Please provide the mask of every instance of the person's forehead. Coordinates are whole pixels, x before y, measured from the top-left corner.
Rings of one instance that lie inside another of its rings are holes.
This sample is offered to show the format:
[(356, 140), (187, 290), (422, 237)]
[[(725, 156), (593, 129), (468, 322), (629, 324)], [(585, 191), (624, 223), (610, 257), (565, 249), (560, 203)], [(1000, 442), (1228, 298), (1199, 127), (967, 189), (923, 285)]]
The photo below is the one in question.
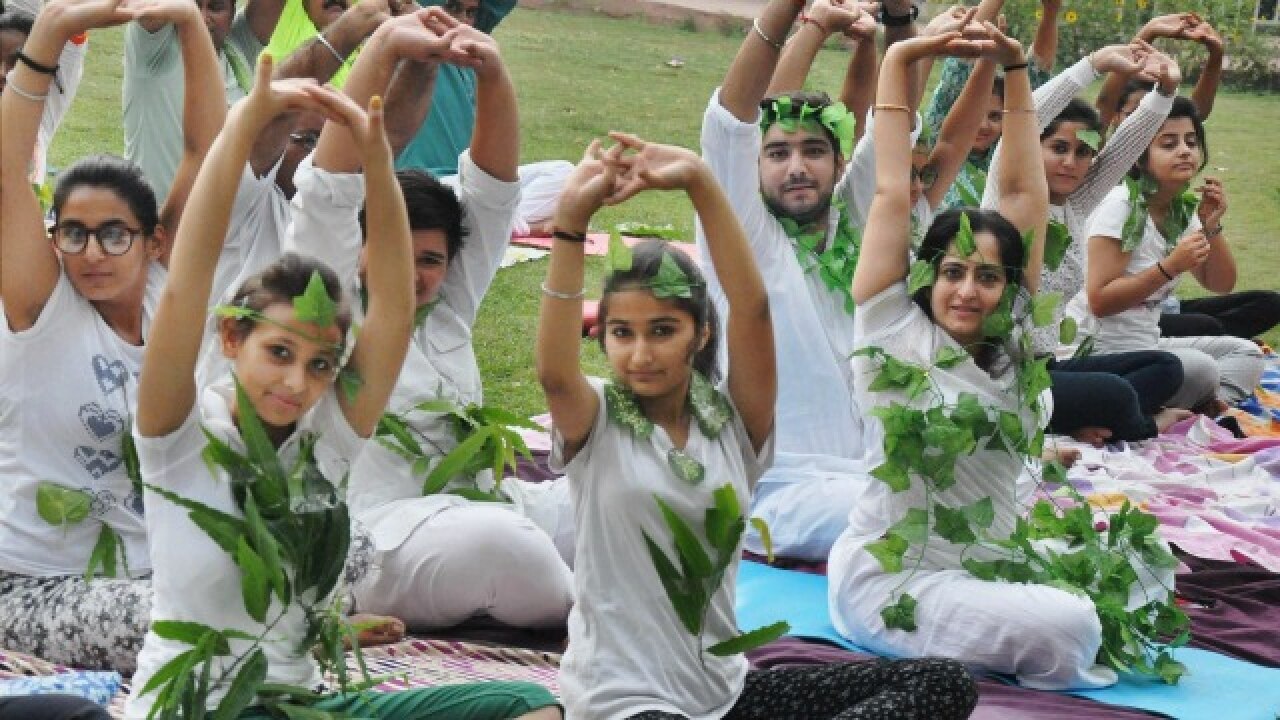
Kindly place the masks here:
[(794, 131), (789, 131), (779, 123), (774, 123), (765, 133), (762, 141), (765, 146), (783, 144), (795, 146), (799, 146), (811, 143), (818, 143), (829, 147), (830, 142), (826, 135), (816, 127), (797, 124)]

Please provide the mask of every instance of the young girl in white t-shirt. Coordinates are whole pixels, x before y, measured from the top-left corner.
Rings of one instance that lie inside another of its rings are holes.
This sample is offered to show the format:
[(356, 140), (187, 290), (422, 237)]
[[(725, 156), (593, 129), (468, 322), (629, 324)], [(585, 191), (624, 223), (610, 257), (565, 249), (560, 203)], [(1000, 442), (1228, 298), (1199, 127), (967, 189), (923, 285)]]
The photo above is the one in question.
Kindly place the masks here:
[(1131, 180), (1109, 192), (1092, 217), (1089, 228), (1086, 320), (1096, 325), (1096, 350), (1100, 352), (1159, 349), (1175, 353), (1183, 363), (1184, 382), (1168, 404), (1216, 415), (1254, 392), (1266, 364), (1260, 348), (1249, 340), (1227, 336), (1162, 338), (1159, 326), (1161, 306), (1184, 273), (1189, 273), (1206, 289), (1218, 295), (1232, 291), (1237, 278), (1236, 264), (1221, 225), (1228, 205), (1225, 189), (1219, 180), (1208, 176), (1195, 192), (1189, 190), (1193, 178), (1207, 163), (1206, 135), (1200, 117), (1191, 101), (1179, 96), (1174, 101), (1167, 118), (1136, 164)]
[[(569, 646), (562, 662), (560, 681), (568, 717), (585, 719), (771, 717), (966, 717), (975, 700), (973, 684), (961, 666), (941, 661), (872, 663), (750, 671), (742, 651), (715, 647), (739, 636), (734, 609), (735, 582), (750, 491), (771, 460), (776, 379), (772, 327), (765, 289), (738, 221), (709, 168), (692, 151), (614, 133), (615, 146), (605, 151), (594, 141), (570, 179), (560, 200), (535, 352), (537, 369), (554, 422), (552, 464), (567, 471), (576, 517), (576, 603), (569, 617)], [(600, 307), (601, 341), (613, 379), (586, 378), (579, 365), (584, 269), (583, 242), (590, 218), (599, 209), (651, 188), (687, 191), (704, 229), (708, 251), (732, 310), (723, 336), (728, 345), (728, 378), (710, 378), (720, 337), (702, 274), (686, 256), (659, 242), (648, 242), (622, 254), (606, 281)]]
[[(351, 530), (344, 496), (346, 472), (381, 416), (407, 347), (414, 313), (410, 234), (382, 121), (380, 100), (373, 99), (368, 116), (338, 92), (303, 81), (271, 82), (272, 59), (263, 56), (252, 93), (233, 109), (198, 178), (176, 239), (171, 268), (147, 346), (139, 389), (136, 429), (154, 571), (152, 621), (139, 660), (126, 716), (140, 720), (164, 709), (197, 718), (208, 708), (228, 717), (265, 718), (282, 702), (312, 704), (316, 709), (380, 718), (412, 718), (464, 709), (484, 718), (560, 717), (547, 690), (526, 684), (468, 685), (384, 694), (359, 692), (316, 697), (324, 681), (311, 647), (319, 642), (329, 660), (341, 670), (340, 610), (334, 602)], [(198, 388), (194, 378), (215, 263), (227, 233), (236, 183), (255, 138), (282, 113), (313, 110), (347, 126), (360, 148), (369, 190), (368, 315), (348, 356), (345, 342), (351, 315), (334, 271), (312, 259), (288, 254), (240, 287), (218, 325), (218, 339), (233, 368), (233, 378)], [(264, 683), (300, 687), (284, 696), (262, 692)], [(351, 382), (336, 383), (344, 355)]]

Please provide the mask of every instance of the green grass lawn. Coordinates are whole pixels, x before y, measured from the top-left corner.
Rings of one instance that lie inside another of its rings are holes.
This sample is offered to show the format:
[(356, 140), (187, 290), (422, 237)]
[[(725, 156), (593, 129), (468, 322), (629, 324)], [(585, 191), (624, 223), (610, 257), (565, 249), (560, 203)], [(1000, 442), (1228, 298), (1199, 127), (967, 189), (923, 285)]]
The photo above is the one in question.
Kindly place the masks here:
[[(697, 148), (702, 115), (711, 91), (722, 78), (742, 38), (718, 33), (697, 33), (635, 21), (519, 9), (495, 33), (515, 77), (521, 104), (524, 160), (576, 159), (590, 140), (612, 129), (632, 131), (650, 138)], [(1229, 193), (1230, 209), (1225, 223), (1242, 272), (1238, 288), (1280, 288), (1280, 173), (1280, 95), (1264, 96), (1223, 92), (1208, 123), (1211, 171), (1223, 178)], [(532, 345), (545, 260), (501, 271), (482, 308), (476, 331), (476, 344), (489, 401), (526, 415), (545, 409), (533, 372)], [(122, 32), (114, 30), (93, 33), (88, 76), (55, 144), (51, 160), (58, 167), (88, 152), (122, 151), (120, 93)], [(673, 224), (692, 240), (692, 208), (684, 198), (671, 194), (646, 194), (619, 208), (605, 209), (596, 219), (600, 229), (624, 220)], [(824, 50), (810, 79), (812, 86), (837, 92), (847, 56), (838, 50)], [(584, 356), (591, 371), (604, 373), (604, 364), (594, 342), (584, 342)], [(597, 296), (604, 261), (590, 259), (588, 289)], [(678, 70), (665, 64), (676, 56), (685, 62)], [(1267, 336), (1273, 344), (1280, 341), (1280, 330)]]

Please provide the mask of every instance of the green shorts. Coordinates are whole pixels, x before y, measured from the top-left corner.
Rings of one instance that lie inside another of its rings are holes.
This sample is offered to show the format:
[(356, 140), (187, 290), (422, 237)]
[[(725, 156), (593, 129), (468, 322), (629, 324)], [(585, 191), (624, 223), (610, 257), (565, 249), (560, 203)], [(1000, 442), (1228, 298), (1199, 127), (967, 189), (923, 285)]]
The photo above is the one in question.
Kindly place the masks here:
[[(314, 707), (323, 711), (348, 713), (354, 716), (382, 720), (507, 720), (542, 708), (559, 705), (547, 688), (532, 683), (491, 681), (406, 690), (386, 693), (369, 691), (334, 695), (318, 702)], [(270, 720), (270, 716), (259, 706), (248, 709), (240, 716), (240, 720)]]

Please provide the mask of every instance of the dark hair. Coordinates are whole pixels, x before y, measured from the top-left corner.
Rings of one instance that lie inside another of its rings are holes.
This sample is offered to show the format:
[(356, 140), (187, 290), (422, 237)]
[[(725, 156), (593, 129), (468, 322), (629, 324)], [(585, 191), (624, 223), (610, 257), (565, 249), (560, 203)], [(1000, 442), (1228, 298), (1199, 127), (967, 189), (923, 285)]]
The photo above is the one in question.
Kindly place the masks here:
[(1072, 98), (1060, 113), (1045, 127), (1040, 136), (1041, 141), (1054, 134), (1063, 123), (1078, 123), (1084, 125), (1088, 129), (1101, 134), (1103, 129), (1099, 115), (1094, 107), (1088, 103), (1078, 98)]
[[(1201, 162), (1198, 170), (1202, 170), (1208, 164), (1209, 156), (1206, 133), (1201, 117), (1194, 104), (1189, 98), (1178, 96), (1174, 98), (1173, 103), (1165, 122), (1176, 119), (1186, 118), (1191, 121), (1201, 152)], [(1149, 153), (1149, 146), (1143, 152), (1130, 172), (1130, 176), (1136, 179), (1140, 178), (1145, 171)]]
[[(773, 103), (778, 99), (784, 97), (790, 99), (792, 109), (789, 117), (799, 117), (802, 107), (806, 105), (820, 112), (834, 103), (827, 93), (818, 91), (794, 91), (774, 94), (766, 97), (760, 102), (760, 108), (764, 113), (763, 118), (771, 125), (779, 119), (773, 115)], [(839, 141), (825, 125), (817, 123), (836, 155), (840, 155), (841, 151)]]
[(81, 187), (94, 187), (110, 190), (126, 203), (140, 224), (140, 231), (149, 236), (153, 234), (159, 221), (157, 202), (155, 194), (139, 166), (130, 161), (115, 155), (97, 154), (81, 158), (61, 173), (57, 178), (53, 198), (52, 208), (55, 221), (60, 218), (63, 206), (72, 192)]
[(1005, 80), (1003, 75), (997, 75), (994, 79), (993, 84), (992, 93), (1000, 98), (1003, 103), (1005, 96)]
[(649, 289), (649, 283), (658, 273), (664, 257), (670, 257), (690, 281), (691, 298), (673, 297), (669, 299), (675, 306), (691, 315), (695, 326), (695, 337), (700, 336), (705, 327), (709, 330), (707, 344), (693, 357), (693, 368), (709, 379), (714, 379), (719, 331), (715, 307), (708, 296), (706, 280), (694, 262), (684, 253), (659, 240), (647, 240), (632, 247), (633, 261), (630, 269), (622, 272), (614, 271), (605, 278), (601, 299), (598, 308), (598, 340), (602, 349), (605, 345), (609, 298), (612, 293), (636, 289)]
[(1130, 78), (1124, 85), (1118, 97), (1114, 108), (1114, 112), (1122, 112), (1124, 107), (1131, 96), (1136, 93), (1141, 93), (1145, 94), (1153, 91), (1155, 84), (1149, 81), (1145, 81), (1137, 78)]
[[(448, 261), (452, 261), (461, 250), (469, 231), (463, 224), (464, 211), (454, 191), (431, 174), (418, 170), (401, 170), (396, 172), (396, 178), (404, 198), (411, 231), (440, 230), (445, 234)], [(365, 210), (362, 206), (358, 217), (363, 237), (367, 233)]]
[[(959, 230), (961, 214), (967, 215), (974, 235), (984, 232), (992, 234), (996, 239), (1000, 255), (999, 262), (1004, 269), (1007, 285), (1021, 285), (1025, 256), (1022, 236), (1015, 226), (997, 211), (971, 208), (959, 208), (946, 211), (937, 216), (924, 236), (916, 258), (927, 261), (936, 271)], [(930, 301), (932, 289), (931, 285), (917, 291), (913, 298), (929, 319), (933, 319)]]
[[(338, 307), (335, 323), (344, 336), (351, 325), (351, 311), (336, 273), (328, 266), (315, 258), (290, 252), (280, 257), (261, 271), (247, 279), (237, 290), (230, 303), (234, 307), (248, 308), (263, 314), (272, 304), (289, 303), (305, 292), (313, 273), (319, 273), (328, 294)], [(258, 322), (254, 317), (235, 319), (241, 337), (247, 336)]]
[(29, 37), (31, 33), (34, 23), (34, 17), (20, 9), (5, 10), (2, 4), (0, 4), (0, 31), (15, 31)]

